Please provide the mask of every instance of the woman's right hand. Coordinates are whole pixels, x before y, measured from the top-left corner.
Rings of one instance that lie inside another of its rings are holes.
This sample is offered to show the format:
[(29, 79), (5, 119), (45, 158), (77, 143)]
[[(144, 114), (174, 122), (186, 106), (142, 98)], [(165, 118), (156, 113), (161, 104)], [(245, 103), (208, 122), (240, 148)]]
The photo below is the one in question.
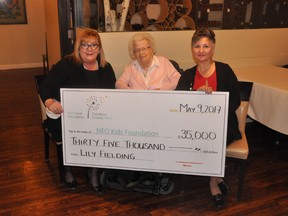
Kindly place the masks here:
[(56, 114), (60, 114), (63, 113), (63, 108), (60, 102), (56, 100), (52, 99), (47, 99), (45, 102), (45, 106), (52, 112)]

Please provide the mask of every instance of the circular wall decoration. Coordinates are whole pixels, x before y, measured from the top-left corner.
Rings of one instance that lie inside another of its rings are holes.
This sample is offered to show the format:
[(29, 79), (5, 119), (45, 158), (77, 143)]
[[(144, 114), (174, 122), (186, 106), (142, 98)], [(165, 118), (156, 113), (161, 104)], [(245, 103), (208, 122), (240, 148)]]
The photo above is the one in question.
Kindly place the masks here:
[(146, 7), (146, 13), (149, 20), (155, 20), (155, 23), (159, 23), (164, 21), (168, 15), (169, 8), (168, 7), (167, 1), (163, 0), (158, 0), (158, 3), (160, 4), (148, 4)]

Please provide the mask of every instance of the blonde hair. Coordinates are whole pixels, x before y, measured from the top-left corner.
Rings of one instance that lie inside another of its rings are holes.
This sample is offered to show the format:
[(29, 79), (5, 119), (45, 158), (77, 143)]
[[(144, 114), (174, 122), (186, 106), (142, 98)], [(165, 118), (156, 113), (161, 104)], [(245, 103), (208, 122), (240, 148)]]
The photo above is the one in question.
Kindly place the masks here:
[(101, 67), (104, 67), (107, 63), (105, 57), (104, 51), (102, 45), (101, 39), (100, 36), (96, 30), (90, 29), (86, 29), (88, 30), (84, 30), (84, 31), (76, 40), (74, 44), (74, 50), (71, 54), (66, 57), (68, 58), (72, 58), (75, 62), (77, 64), (83, 64), (83, 62), (80, 56), (80, 48), (81, 43), (85, 42), (90, 39), (95, 39), (98, 41), (99, 47), (99, 53), (97, 57), (97, 60)]
[(128, 47), (128, 51), (131, 58), (131, 59), (135, 59), (136, 57), (134, 51), (134, 46), (135, 42), (141, 41), (143, 40), (147, 40), (152, 50), (154, 55), (156, 54), (156, 46), (154, 38), (149, 34), (147, 33), (138, 33), (134, 35), (133, 35), (131, 39), (129, 40)]

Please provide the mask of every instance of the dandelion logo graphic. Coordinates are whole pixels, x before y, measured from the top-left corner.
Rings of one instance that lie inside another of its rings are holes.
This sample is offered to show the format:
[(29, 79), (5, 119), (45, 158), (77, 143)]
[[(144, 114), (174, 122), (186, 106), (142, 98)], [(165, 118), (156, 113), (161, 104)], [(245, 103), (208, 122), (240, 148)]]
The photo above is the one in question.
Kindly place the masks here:
[(95, 96), (91, 96), (91, 97), (87, 99), (87, 103), (86, 103), (88, 107), (87, 116), (88, 120), (90, 116), (90, 112), (93, 110), (98, 110), (100, 106), (103, 103), (104, 99), (108, 96), (103, 97), (99, 97), (99, 98)]

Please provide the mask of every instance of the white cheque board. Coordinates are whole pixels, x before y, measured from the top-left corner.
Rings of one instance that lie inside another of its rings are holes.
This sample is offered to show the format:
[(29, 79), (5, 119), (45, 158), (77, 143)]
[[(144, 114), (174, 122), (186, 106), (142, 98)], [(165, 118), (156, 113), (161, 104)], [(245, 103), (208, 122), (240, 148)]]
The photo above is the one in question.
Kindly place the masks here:
[(224, 176), (226, 148), (226, 140), (229, 92), (214, 92), (208, 95), (202, 92), (180, 91), (145, 91), (123, 90), (76, 89), (61, 89), (61, 102), (64, 109), (62, 116), (62, 128), (64, 164), (74, 166), (109, 168), (185, 174), (215, 176)]

